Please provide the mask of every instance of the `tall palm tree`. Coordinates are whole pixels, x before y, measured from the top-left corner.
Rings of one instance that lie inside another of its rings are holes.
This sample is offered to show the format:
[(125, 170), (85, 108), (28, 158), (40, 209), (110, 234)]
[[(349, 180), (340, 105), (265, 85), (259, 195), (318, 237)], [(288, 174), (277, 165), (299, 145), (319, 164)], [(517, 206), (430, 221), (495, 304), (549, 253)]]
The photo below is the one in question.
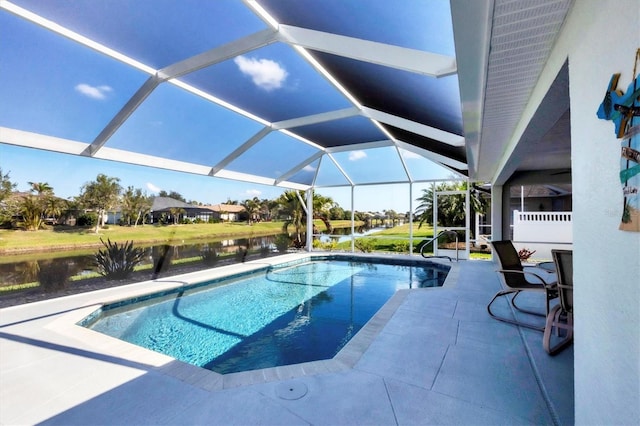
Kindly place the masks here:
[(301, 242), (301, 231), (304, 227), (304, 220), (305, 216), (303, 207), (298, 196), (294, 190), (290, 190), (283, 193), (277, 200), (281, 207), (281, 214), (287, 217), (287, 218), (283, 224), (282, 231), (287, 234), (289, 226), (294, 226), (296, 236), (295, 240), (299, 245)]
[(332, 234), (333, 230), (330, 220), (330, 213), (332, 208), (336, 206), (336, 204), (331, 197), (326, 197), (321, 195), (314, 192), (312, 204), (313, 204), (313, 218), (322, 220), (328, 232)]
[(250, 224), (254, 221), (259, 217), (260, 209), (261, 206), (260, 201), (256, 196), (252, 199), (248, 199), (240, 203), (241, 206), (244, 207), (248, 216), (248, 223)]
[(28, 182), (28, 183), (31, 187), (30, 192), (35, 193), (39, 196), (45, 195), (49, 195), (53, 194), (53, 189), (48, 183), (44, 182)]
[[(296, 242), (301, 244), (301, 230), (305, 228), (306, 214), (301, 199), (304, 199), (304, 192), (295, 193), (297, 191), (287, 191), (277, 200), (281, 206), (281, 213), (289, 218), (283, 223), (283, 232), (288, 232), (288, 226), (294, 226), (296, 234)], [(314, 219), (321, 219), (325, 225), (330, 234), (333, 230), (330, 220), (330, 209), (336, 205), (332, 198), (323, 196), (314, 192), (312, 203), (313, 210), (312, 214)]]

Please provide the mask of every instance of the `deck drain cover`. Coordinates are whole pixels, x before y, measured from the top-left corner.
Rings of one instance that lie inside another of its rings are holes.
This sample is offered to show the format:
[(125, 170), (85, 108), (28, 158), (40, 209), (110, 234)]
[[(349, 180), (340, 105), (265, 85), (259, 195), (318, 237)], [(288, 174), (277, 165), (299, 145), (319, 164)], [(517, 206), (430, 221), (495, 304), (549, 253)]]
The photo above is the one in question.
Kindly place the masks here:
[(307, 386), (301, 382), (295, 382), (292, 381), (288, 382), (284, 382), (277, 385), (276, 390), (276, 394), (279, 398), (289, 400), (296, 400), (301, 398), (307, 394), (308, 390)]

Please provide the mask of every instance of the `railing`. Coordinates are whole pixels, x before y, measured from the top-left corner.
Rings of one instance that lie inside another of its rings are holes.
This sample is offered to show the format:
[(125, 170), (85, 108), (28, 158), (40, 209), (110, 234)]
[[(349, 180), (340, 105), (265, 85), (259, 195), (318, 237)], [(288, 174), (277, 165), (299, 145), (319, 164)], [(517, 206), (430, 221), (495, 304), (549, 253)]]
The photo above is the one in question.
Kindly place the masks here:
[(512, 240), (515, 247), (519, 250), (525, 248), (531, 251), (535, 251), (536, 260), (547, 259), (551, 259), (551, 250), (556, 249), (570, 249), (573, 241), (572, 212), (568, 211), (556, 212), (533, 211), (531, 212), (520, 212), (516, 210), (513, 214), (513, 231)]
[(556, 243), (571, 243), (573, 239), (572, 236), (572, 212), (520, 212), (516, 210), (513, 217), (513, 241), (530, 242), (547, 243), (551, 242)]
[(458, 243), (459, 241), (457, 232), (447, 230), (443, 230), (434, 237), (421, 246), (420, 252), (421, 256), (425, 258), (446, 258), (452, 261), (452, 259), (450, 256), (438, 255), (439, 256), (431, 255), (425, 255), (423, 252), (425, 248), (432, 242), (434, 246), (434, 252), (436, 251), (436, 247), (437, 241), (442, 235), (454, 235), (455, 237), (456, 257), (456, 261), (459, 262), (459, 255), (458, 250), (459, 252)]
[(572, 212), (520, 212), (516, 210), (514, 213), (514, 223), (529, 222), (572, 222)]

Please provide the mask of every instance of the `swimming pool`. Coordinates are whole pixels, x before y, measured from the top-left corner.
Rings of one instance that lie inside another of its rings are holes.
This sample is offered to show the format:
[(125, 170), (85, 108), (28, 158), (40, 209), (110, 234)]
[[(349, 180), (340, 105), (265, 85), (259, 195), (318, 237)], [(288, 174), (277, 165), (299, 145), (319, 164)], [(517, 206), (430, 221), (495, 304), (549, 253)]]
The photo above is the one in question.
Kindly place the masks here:
[(333, 358), (398, 289), (442, 286), (449, 267), (422, 261), (405, 261), (381, 259), (370, 261), (327, 256), (262, 268), (257, 271), (191, 285), (185, 288), (106, 305), (79, 323), (94, 330), (222, 374)]

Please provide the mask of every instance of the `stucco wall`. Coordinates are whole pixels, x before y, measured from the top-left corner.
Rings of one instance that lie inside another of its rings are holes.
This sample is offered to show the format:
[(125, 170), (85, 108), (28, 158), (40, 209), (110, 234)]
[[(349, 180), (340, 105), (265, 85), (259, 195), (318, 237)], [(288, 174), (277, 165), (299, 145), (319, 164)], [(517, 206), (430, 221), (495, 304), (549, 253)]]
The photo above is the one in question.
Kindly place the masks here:
[(623, 199), (619, 180), (620, 142), (615, 137), (612, 122), (597, 119), (596, 114), (612, 73), (622, 73), (618, 88), (624, 91), (631, 80), (636, 49), (640, 47), (640, 0), (576, 0), (566, 25), (562, 42), (568, 51), (570, 80), (573, 186), (575, 312), (575, 424), (609, 425), (614, 424), (640, 424), (640, 234), (618, 231)]

